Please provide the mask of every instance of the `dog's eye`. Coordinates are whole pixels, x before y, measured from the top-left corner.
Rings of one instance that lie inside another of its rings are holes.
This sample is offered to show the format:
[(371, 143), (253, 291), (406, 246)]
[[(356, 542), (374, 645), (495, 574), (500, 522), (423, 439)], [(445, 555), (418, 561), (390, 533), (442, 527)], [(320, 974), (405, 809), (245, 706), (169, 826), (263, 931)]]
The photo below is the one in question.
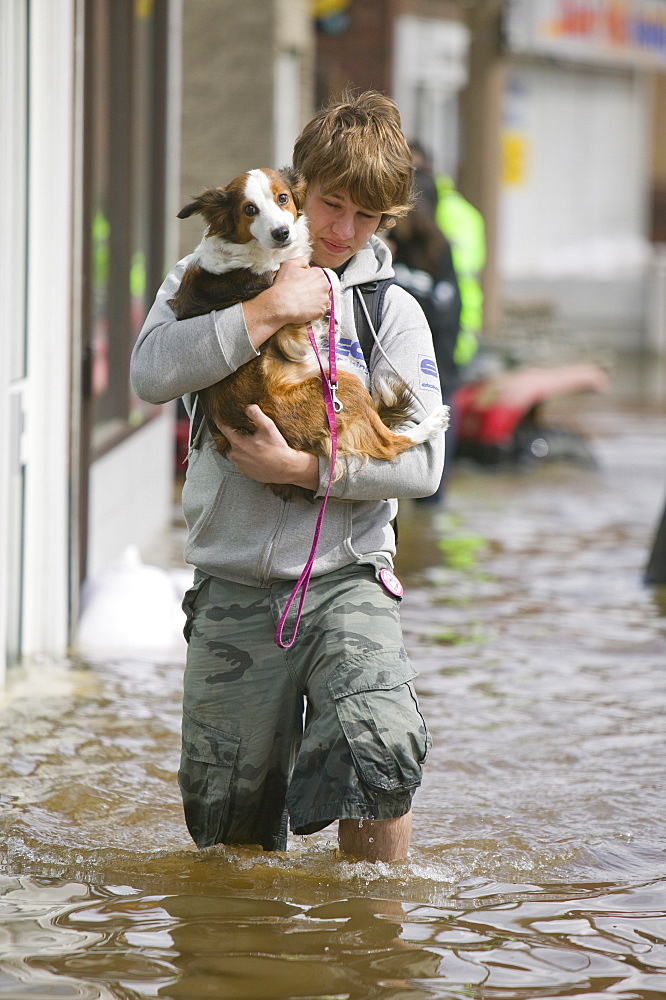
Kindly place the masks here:
[(288, 194), (284, 193), (280, 193), (277, 197), (277, 203), (280, 205), (284, 205), (288, 203), (289, 199)]
[(243, 211), (245, 215), (250, 216), (255, 216), (258, 212), (258, 211), (255, 205), (251, 203), (249, 203), (244, 206)]

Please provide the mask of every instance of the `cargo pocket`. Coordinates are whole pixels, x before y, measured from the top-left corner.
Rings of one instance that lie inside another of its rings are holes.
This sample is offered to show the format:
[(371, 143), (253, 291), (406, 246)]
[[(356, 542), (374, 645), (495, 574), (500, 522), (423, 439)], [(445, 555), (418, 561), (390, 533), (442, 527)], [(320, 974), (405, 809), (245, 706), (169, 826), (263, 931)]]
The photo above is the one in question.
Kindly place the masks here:
[(240, 744), (240, 738), (205, 725), (184, 714), (183, 718), (181, 763), (178, 777), (188, 829), (197, 846), (201, 848), (224, 841), (230, 810), (229, 805), (231, 784)]
[(359, 779), (372, 788), (386, 792), (404, 791), (421, 784), (422, 767), (430, 747), (430, 739), (425, 722), (419, 710), (411, 681), (416, 673), (409, 662), (403, 649), (385, 650), (379, 652), (355, 657), (338, 666), (328, 680), (329, 690), (335, 703), (339, 721), (350, 748)]

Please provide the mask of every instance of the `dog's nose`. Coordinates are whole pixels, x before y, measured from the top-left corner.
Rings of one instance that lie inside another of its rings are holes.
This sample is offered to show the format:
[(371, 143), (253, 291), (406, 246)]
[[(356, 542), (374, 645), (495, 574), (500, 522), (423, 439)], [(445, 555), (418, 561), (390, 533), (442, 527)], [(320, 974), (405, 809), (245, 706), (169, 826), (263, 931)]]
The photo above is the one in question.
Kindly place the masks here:
[(289, 235), (289, 228), (286, 226), (281, 226), (283, 227), (276, 228), (271, 231), (271, 235), (273, 239), (277, 242), (284, 242), (288, 239)]

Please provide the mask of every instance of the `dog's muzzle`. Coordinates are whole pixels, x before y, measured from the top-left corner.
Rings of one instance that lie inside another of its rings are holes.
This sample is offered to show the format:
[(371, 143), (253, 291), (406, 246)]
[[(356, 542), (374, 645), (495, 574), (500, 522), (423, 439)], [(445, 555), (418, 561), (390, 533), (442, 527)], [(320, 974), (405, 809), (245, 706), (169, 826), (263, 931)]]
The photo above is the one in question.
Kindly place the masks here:
[(289, 240), (290, 234), (290, 229), (286, 226), (271, 229), (271, 236), (277, 245), (284, 244)]

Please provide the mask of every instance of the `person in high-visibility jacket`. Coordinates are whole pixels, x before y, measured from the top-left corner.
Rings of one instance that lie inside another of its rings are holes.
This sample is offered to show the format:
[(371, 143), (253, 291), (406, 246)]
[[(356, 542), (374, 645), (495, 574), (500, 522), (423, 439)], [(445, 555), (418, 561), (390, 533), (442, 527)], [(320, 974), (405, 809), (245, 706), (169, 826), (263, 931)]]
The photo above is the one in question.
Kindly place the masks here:
[(483, 325), (483, 293), (480, 282), (480, 275), (486, 260), (485, 226), (482, 214), (456, 190), (452, 179), (444, 174), (436, 178), (438, 197), (436, 220), (439, 227), (450, 243), (455, 271), (457, 276), (461, 300), (460, 330), (454, 352), (454, 360), (459, 367), (463, 367), (471, 361), (479, 347), (478, 337)]

